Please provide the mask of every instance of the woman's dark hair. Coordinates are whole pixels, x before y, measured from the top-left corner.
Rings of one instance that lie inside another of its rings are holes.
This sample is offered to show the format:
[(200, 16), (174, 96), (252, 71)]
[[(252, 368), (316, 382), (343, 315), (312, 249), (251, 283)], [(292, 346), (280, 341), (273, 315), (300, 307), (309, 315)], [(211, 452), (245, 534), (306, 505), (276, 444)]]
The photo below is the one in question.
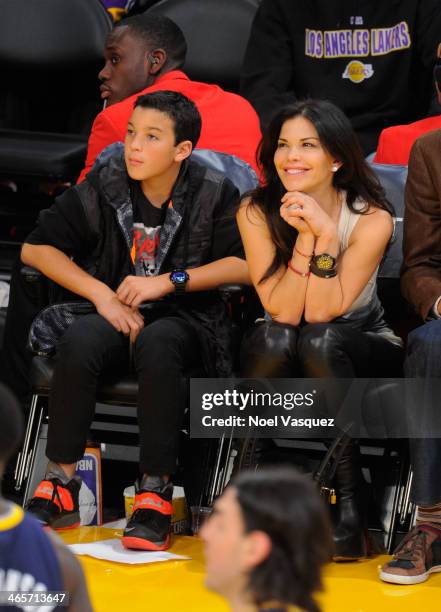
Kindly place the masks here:
[[(376, 175), (366, 161), (356, 135), (346, 115), (330, 101), (309, 99), (281, 108), (273, 117), (259, 145), (257, 153), (257, 160), (264, 179), (263, 185), (250, 192), (251, 204), (257, 206), (265, 216), (276, 251), (274, 259), (260, 281), (264, 281), (277, 271), (280, 266), (287, 264), (292, 255), (292, 250), (298, 233), (280, 217), (279, 211), (281, 204), (281, 199), (286, 191), (277, 173), (274, 161), (274, 157), (283, 123), (300, 115), (309, 120), (314, 126), (318, 134), (322, 147), (335, 159), (343, 163), (333, 177), (334, 188), (347, 191), (347, 204), (350, 210), (358, 214), (366, 214), (372, 204), (393, 214), (393, 208), (386, 198), (385, 192)], [(353, 206), (356, 198), (361, 198), (367, 202), (366, 208), (360, 211)]]
[(242, 472), (230, 483), (236, 492), (237, 500), (241, 510), (246, 532), (263, 531), (269, 536), (272, 544), (270, 555), (252, 570), (249, 578), (248, 591), (256, 606), (272, 600), (284, 605), (294, 605), (308, 612), (318, 612), (320, 608), (313, 598), (314, 593), (322, 589), (321, 572), (323, 565), (330, 561), (332, 552), (332, 539), (328, 513), (324, 503), (310, 478), (289, 467), (272, 467), (253, 472)]

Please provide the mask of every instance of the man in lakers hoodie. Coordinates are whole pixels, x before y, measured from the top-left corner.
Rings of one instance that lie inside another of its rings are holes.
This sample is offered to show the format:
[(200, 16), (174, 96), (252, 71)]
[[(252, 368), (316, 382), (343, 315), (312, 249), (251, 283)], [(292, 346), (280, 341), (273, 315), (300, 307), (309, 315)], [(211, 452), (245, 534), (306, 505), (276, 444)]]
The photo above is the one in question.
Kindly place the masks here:
[(387, 126), (410, 122), (441, 111), (433, 95), (432, 75), (441, 28), (441, 3), (437, 0), (262, 0), (254, 20), (242, 69), (241, 92), (254, 105), (264, 126), (278, 107), (297, 98), (316, 97), (329, 99), (340, 107), (349, 117), (360, 139), (366, 155), (375, 150), (380, 131)]

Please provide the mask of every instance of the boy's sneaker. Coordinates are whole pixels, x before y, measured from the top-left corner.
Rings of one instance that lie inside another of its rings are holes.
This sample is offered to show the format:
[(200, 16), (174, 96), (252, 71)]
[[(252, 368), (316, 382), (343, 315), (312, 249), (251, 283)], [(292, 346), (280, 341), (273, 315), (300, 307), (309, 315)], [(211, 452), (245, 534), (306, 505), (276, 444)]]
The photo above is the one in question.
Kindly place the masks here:
[(417, 525), (404, 538), (395, 552), (393, 559), (382, 567), (380, 575), (381, 580), (397, 584), (403, 584), (407, 585), (420, 583), (426, 581), (429, 577), (429, 573), (441, 572), (441, 545), (440, 532), (434, 528)]
[(122, 543), (125, 548), (152, 551), (161, 551), (169, 548), (170, 542), (171, 519), (173, 512), (172, 504), (173, 486), (170, 482), (165, 484), (160, 477), (148, 477), (142, 484), (142, 488), (135, 482), (136, 489), (132, 515), (123, 534)]
[(27, 504), (25, 508), (30, 513), (45, 526), (49, 526), (54, 529), (66, 529), (80, 526), (79, 499), (79, 493), (81, 486), (81, 479), (77, 476), (75, 476), (64, 484), (58, 477), (49, 477), (41, 481), (36, 490), (33, 497)]

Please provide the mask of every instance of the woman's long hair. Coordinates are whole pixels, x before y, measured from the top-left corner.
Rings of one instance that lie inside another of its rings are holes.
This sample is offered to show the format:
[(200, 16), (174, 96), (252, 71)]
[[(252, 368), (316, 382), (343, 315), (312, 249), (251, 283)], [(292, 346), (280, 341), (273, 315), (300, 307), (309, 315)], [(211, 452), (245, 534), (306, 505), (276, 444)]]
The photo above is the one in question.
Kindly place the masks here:
[[(259, 145), (257, 155), (258, 161), (263, 177), (263, 185), (258, 187), (247, 195), (251, 197), (251, 206), (257, 206), (264, 215), (275, 247), (275, 257), (260, 281), (261, 283), (275, 273), (281, 265), (286, 265), (291, 257), (294, 244), (297, 237), (297, 231), (286, 223), (280, 216), (281, 199), (286, 191), (278, 175), (274, 162), (274, 157), (283, 123), (300, 115), (309, 120), (314, 126), (318, 134), (322, 147), (335, 159), (343, 163), (333, 177), (333, 186), (338, 190), (345, 190), (347, 194), (347, 204), (350, 210), (358, 214), (367, 214), (372, 205), (394, 214), (393, 208), (386, 198), (385, 192), (376, 175), (366, 161), (356, 135), (347, 117), (339, 108), (329, 101), (308, 99), (281, 108), (273, 117)], [(363, 199), (367, 204), (363, 210), (355, 209), (354, 204), (357, 198)]]

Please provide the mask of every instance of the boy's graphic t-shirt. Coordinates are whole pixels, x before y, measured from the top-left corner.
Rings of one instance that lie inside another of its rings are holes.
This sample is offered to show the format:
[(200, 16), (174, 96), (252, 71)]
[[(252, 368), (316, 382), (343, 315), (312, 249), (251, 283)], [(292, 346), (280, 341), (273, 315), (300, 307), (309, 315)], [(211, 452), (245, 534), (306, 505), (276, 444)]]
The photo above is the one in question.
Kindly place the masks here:
[(133, 211), (133, 232), (132, 259), (134, 263), (137, 276), (152, 276), (156, 274), (156, 258), (159, 242), (159, 233), (165, 218), (166, 210), (170, 200), (168, 199), (159, 207), (153, 206), (143, 192), (138, 182), (132, 181), (131, 188)]

